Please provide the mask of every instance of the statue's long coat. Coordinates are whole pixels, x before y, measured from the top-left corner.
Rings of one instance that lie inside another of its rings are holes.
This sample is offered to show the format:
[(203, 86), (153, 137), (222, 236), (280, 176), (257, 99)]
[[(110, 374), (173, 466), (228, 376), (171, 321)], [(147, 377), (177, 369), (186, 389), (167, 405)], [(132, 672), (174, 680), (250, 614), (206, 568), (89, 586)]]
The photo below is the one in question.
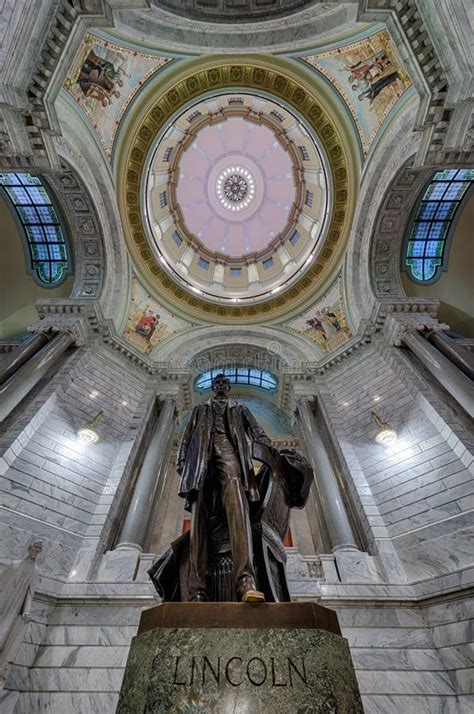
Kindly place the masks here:
[[(181, 477), (179, 495), (187, 500), (186, 508), (189, 508), (197, 493), (201, 489), (210, 467), (211, 447), (211, 438), (213, 422), (211, 399), (205, 403), (194, 408), (187, 426), (182, 438), (177, 460), (177, 470)], [(240, 463), (242, 483), (250, 501), (257, 501), (259, 497), (253, 466), (252, 458), (246, 435), (253, 441), (271, 446), (271, 441), (246, 407), (233, 400), (229, 399), (226, 408), (226, 414), (230, 437)]]

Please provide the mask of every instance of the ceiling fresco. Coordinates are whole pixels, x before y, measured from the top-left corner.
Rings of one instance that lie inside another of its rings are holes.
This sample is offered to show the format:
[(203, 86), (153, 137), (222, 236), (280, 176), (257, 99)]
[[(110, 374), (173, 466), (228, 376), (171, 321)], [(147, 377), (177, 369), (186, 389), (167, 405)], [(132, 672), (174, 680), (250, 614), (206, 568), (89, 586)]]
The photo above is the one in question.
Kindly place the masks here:
[(161, 342), (185, 330), (197, 326), (193, 323), (185, 321), (168, 310), (151, 297), (139, 281), (136, 275), (132, 273), (129, 308), (125, 326), (122, 333), (124, 339), (145, 355), (149, 355)]
[(108, 156), (111, 156), (115, 135), (127, 107), (148, 78), (172, 61), (170, 58), (147, 54), (120, 46), (91, 33), (87, 32), (70, 68), (64, 86), (67, 92), (87, 116)]
[(281, 326), (305, 337), (315, 344), (322, 356), (327, 356), (336, 351), (354, 335), (349, 326), (349, 321), (343, 287), (343, 277), (340, 273), (325, 293), (301, 314), (289, 321), (282, 323)]
[(340, 93), (349, 108), (358, 129), (365, 154), (367, 153), (385, 119), (402, 96), (412, 84), (411, 80), (387, 31), (383, 30), (356, 42), (323, 52), (301, 57), (304, 61), (324, 74)]

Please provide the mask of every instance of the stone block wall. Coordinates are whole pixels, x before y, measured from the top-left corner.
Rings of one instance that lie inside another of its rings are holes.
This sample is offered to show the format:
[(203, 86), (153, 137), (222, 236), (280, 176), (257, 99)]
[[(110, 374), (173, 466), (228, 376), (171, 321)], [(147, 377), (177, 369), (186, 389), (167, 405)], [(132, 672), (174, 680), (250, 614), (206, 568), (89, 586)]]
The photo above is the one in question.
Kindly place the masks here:
[[(0, 535), (0, 557), (23, 557), (27, 543), (36, 537), (44, 538), (43, 573), (66, 578), (79, 548), (88, 539), (98, 538), (102, 531), (124, 470), (125, 463), (143, 419), (144, 402), (148, 401), (144, 381), (134, 377), (100, 350), (91, 349), (72, 356), (54, 378), (19, 406), (7, 421), (0, 437), (4, 449), (0, 461)], [(105, 412), (99, 428), (101, 439), (98, 444), (84, 445), (76, 440), (76, 430), (100, 410)]]
[[(361, 518), (370, 527), (369, 538), (375, 551), (387, 552), (389, 545), (401, 561), (408, 580), (415, 581), (458, 570), (472, 564), (472, 514), (474, 502), (473, 455), (470, 437), (462, 418), (448, 402), (443, 403), (429, 385), (423, 382), (397, 348), (390, 348), (380, 351), (372, 346), (354, 359), (342, 364), (331, 372), (321, 386), (321, 403), (326, 412), (345, 467), (345, 479)], [(369, 416), (372, 408), (398, 431), (398, 442), (393, 448), (377, 445), (374, 440), (376, 428)]]

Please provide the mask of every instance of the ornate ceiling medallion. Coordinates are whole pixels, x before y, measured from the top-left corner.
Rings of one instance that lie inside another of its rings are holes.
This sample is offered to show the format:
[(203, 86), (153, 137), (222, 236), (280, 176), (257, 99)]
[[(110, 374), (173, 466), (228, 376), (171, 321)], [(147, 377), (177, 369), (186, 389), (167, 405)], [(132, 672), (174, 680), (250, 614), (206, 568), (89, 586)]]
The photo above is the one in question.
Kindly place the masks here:
[[(290, 304), (296, 307), (324, 271), (343, 233), (348, 205), (348, 172), (345, 154), (333, 122), (313, 96), (293, 79), (272, 68), (244, 63), (212, 66), (184, 78), (158, 98), (138, 128), (130, 148), (126, 173), (126, 211), (132, 251), (157, 287), (172, 301), (178, 300), (200, 318), (227, 317), (236, 321), (268, 319), (273, 311), (281, 312)], [(238, 94), (231, 86), (238, 85)]]
[(216, 185), (216, 193), (222, 205), (229, 210), (234, 211), (239, 211), (247, 207), (255, 197), (255, 182), (251, 173), (245, 168), (238, 166), (233, 166), (219, 173)]

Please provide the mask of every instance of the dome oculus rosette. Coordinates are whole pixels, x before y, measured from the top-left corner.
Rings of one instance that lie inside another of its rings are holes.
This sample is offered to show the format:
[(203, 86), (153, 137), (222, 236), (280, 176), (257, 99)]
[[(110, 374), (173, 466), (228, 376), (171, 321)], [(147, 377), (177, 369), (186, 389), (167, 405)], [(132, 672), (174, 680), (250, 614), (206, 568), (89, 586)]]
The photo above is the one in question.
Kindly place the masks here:
[(331, 187), (323, 151), (317, 140), (298, 116), (282, 104), (263, 96), (230, 92), (201, 100), (181, 111), (157, 136), (149, 152), (142, 181), (142, 204), (145, 208), (145, 224), (150, 244), (162, 266), (181, 285), (211, 301), (220, 303), (259, 302), (289, 286), (308, 269), (318, 253), (326, 235), (331, 199)]

